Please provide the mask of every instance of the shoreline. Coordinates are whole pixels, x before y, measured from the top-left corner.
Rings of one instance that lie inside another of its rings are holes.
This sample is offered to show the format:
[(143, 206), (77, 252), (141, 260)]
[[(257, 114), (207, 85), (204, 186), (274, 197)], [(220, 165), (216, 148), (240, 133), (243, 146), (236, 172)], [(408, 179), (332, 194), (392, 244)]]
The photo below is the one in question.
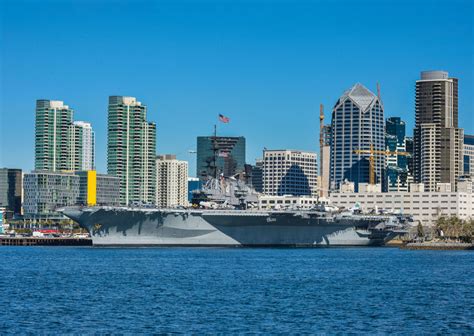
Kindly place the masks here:
[(407, 243), (400, 246), (401, 249), (414, 250), (474, 250), (474, 244), (470, 243), (443, 242), (424, 242), (422, 243)]

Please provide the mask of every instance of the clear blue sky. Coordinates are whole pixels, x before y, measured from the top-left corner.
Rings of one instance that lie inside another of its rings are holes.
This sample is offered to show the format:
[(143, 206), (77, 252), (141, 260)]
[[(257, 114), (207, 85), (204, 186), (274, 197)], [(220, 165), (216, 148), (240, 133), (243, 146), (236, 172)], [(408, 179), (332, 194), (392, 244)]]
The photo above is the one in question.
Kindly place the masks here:
[(227, 135), (244, 135), (247, 139), (247, 161), (252, 164), (264, 147), (317, 150), (319, 103), (326, 105), (326, 121), (330, 121), (331, 109), (341, 93), (355, 83), (360, 82), (375, 92), (376, 82), (380, 82), (386, 117), (398, 115), (407, 121), (410, 135), (414, 121), (414, 86), (421, 70), (442, 69), (459, 79), (459, 99), (460, 125), (469, 133), (474, 133), (474, 62), (473, 1), (382, 1), (215, 1), (10, 1), (0, 0), (1, 30), (0, 51), (1, 61), (0, 166), (15, 167), (31, 170), (34, 165), (34, 119), (35, 99), (62, 99), (75, 110), (75, 120), (91, 121), (96, 132), (97, 167), (99, 171), (106, 172), (106, 136), (108, 95), (133, 95), (148, 106), (148, 119), (157, 123), (157, 153), (175, 153), (182, 159), (190, 160), (192, 174), (195, 170), (195, 160), (186, 152), (196, 147), (196, 136), (210, 134), (219, 112), (229, 116), (232, 123), (219, 126), (219, 133)]

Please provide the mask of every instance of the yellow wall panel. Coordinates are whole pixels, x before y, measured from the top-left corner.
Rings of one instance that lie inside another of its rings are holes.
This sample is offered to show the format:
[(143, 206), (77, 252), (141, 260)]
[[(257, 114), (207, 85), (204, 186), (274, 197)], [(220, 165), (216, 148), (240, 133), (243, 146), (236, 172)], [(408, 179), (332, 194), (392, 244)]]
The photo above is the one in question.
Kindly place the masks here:
[(92, 170), (87, 172), (87, 204), (88, 206), (92, 206), (96, 205), (97, 201), (96, 199), (97, 189), (97, 174), (95, 170)]

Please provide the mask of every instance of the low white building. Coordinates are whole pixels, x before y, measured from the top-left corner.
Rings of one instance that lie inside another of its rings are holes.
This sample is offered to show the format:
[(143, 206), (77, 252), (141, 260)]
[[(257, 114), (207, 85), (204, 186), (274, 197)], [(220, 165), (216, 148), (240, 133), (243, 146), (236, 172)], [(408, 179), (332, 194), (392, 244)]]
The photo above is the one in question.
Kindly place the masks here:
[(442, 216), (456, 216), (462, 219), (474, 218), (474, 199), (471, 181), (458, 182), (458, 192), (448, 192), (444, 191), (434, 192), (424, 192), (422, 188), (418, 188), (419, 192), (389, 192), (385, 193), (371, 192), (347, 193), (333, 193), (330, 197), (331, 205), (342, 208), (351, 208), (358, 202), (363, 210), (378, 209), (384, 209), (398, 213), (408, 214), (412, 215), (417, 224), (419, 220), (423, 225), (434, 225), (437, 219)]
[(376, 192), (380, 193), (382, 192), (382, 188), (381, 184), (360, 183), (359, 183), (359, 192), (365, 192), (370, 193), (368, 192), (376, 193)]
[[(318, 202), (318, 197), (304, 196), (296, 196), (288, 195), (280, 196), (260, 195), (258, 201), (258, 205), (259, 209), (267, 210), (268, 209), (282, 209), (286, 208), (301, 209), (309, 209), (314, 207)], [(327, 200), (319, 198), (320, 203), (327, 203)]]

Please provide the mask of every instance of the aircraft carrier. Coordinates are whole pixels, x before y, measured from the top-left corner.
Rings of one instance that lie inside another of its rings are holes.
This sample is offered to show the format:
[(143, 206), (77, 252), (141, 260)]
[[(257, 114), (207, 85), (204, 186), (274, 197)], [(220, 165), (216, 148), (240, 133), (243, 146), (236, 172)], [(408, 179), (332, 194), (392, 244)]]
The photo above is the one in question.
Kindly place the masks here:
[(327, 211), (323, 209), (299, 210), (270, 210), (204, 209), (158, 209), (139, 207), (68, 207), (60, 210), (63, 214), (72, 219), (89, 232), (94, 246), (359, 246), (382, 245), (388, 240), (404, 231), (403, 221), (399, 216), (355, 213), (351, 211), (339, 212)]
[(381, 245), (395, 236), (405, 231), (405, 217), (385, 214), (364, 214), (358, 209), (342, 211), (320, 203), (311, 209), (294, 208), (262, 209), (255, 207), (258, 202), (259, 194), (252, 188), (239, 179), (224, 177), (222, 173), (218, 174), (216, 163), (218, 150), (214, 143), (212, 150), (214, 155), (209, 158), (209, 168), (214, 178), (208, 178), (202, 189), (193, 191), (192, 207), (186, 208), (182, 207), (163, 209), (143, 204), (131, 204), (127, 207), (94, 206), (90, 207), (67, 207), (60, 210), (64, 215), (72, 219), (89, 232), (94, 246), (358, 246)]

